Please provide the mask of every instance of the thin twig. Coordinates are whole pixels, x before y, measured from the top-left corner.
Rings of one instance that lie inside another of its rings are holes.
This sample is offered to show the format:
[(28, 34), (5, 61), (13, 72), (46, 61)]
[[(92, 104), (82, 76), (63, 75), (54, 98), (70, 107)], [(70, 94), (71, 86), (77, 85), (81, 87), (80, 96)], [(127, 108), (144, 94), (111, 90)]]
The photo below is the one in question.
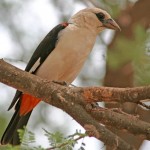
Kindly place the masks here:
[[(70, 140), (69, 140), (65, 142), (56, 146), (51, 147), (45, 150), (52, 150), (57, 148), (61, 148), (65, 146), (70, 144)], [(85, 134), (81, 134), (80, 136), (74, 139), (73, 138), (73, 142), (76, 142), (81, 139), (85, 137), (86, 136), (88, 135)]]

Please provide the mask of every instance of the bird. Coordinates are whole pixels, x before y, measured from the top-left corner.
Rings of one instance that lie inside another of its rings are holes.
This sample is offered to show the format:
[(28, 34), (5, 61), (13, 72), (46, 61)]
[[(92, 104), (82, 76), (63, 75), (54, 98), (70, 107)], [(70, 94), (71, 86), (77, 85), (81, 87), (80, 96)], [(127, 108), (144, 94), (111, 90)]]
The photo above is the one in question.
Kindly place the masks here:
[[(25, 71), (45, 79), (52, 81), (57, 81), (61, 82), (64, 81), (67, 83), (71, 84), (76, 77), (79, 73), (85, 61), (92, 50), (96, 40), (96, 38), (99, 34), (101, 32), (105, 29), (120, 30), (119, 26), (111, 17), (106, 11), (99, 8), (92, 7), (94, 8), (86, 8), (81, 10), (75, 14), (66, 22), (61, 23), (54, 27), (45, 37), (38, 46), (31, 57), (25, 69)], [(1, 145), (11, 144), (12, 145), (20, 145), (21, 143), (18, 134), (18, 129), (23, 129), (24, 125), (25, 127), (33, 110), (41, 100), (31, 95), (22, 92), (17, 90), (11, 104), (8, 109), (9, 111), (13, 107), (16, 109), (1, 139)]]

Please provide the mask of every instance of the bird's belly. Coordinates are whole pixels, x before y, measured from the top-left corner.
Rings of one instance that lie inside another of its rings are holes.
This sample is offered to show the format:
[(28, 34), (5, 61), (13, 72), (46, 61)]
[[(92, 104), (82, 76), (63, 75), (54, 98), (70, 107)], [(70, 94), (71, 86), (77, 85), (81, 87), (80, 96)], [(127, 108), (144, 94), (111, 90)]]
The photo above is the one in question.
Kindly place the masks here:
[(66, 81), (68, 83), (74, 82), (73, 81), (77, 76), (81, 69), (83, 65), (84, 64), (80, 62), (79, 64), (77, 61), (75, 65), (75, 63), (67, 64), (66, 64), (64, 68), (66, 68), (64, 70), (66, 71), (61, 72), (58, 76), (58, 81)]
[[(66, 81), (66, 82), (71, 83), (76, 77), (80, 71), (87, 57), (91, 51), (93, 47), (95, 40), (96, 36), (94, 34), (92, 37), (91, 33), (89, 36), (86, 32), (84, 33), (84, 31), (78, 32), (80, 31), (74, 31), (74, 30), (69, 32), (66, 30), (64, 30), (65, 34), (64, 33), (62, 37), (61, 34), (58, 43), (56, 47), (47, 58), (39, 68), (36, 73), (36, 75), (49, 80)], [(86, 35), (81, 35), (84, 34), (85, 34)]]
[(82, 67), (86, 58), (82, 58), (87, 56), (78, 56), (78, 54), (74, 53), (70, 54), (68, 53), (61, 55), (58, 50), (58, 52), (54, 50), (43, 63), (39, 68), (35, 74), (43, 78), (48, 80), (65, 81), (69, 83), (70, 83), (75, 79)]

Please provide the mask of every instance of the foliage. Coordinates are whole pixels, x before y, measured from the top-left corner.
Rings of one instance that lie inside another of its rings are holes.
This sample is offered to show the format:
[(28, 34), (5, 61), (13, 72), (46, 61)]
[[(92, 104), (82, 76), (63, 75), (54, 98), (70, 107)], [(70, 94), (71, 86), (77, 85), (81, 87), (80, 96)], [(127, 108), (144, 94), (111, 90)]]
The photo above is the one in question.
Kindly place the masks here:
[[(50, 149), (68, 150), (72, 150), (75, 145), (75, 144), (79, 143), (77, 141), (80, 139), (85, 137), (87, 135), (80, 132), (82, 131), (75, 130), (77, 131), (74, 134), (70, 135), (69, 136), (65, 138), (64, 136), (63, 138), (63, 134), (59, 132), (51, 133), (45, 130), (44, 130), (46, 134), (45, 135), (48, 139), (49, 143), (51, 147)], [(80, 146), (79, 150), (84, 150), (84, 147), (85, 145), (82, 141), (81, 148)]]
[[(76, 146), (74, 145), (78, 144), (78, 140), (82, 139), (82, 138), (86, 137), (86, 135), (85, 133), (81, 133), (81, 131), (77, 130), (76, 131), (74, 134), (67, 136), (69, 137), (64, 137), (64, 135), (58, 131), (54, 133), (50, 133), (50, 132), (44, 129), (43, 129), (45, 133), (45, 136), (48, 140), (50, 146), (49, 150), (71, 150)], [(32, 132), (28, 130), (24, 126), (24, 128), (22, 131), (21, 129), (19, 130), (18, 131), (20, 139), (20, 140), (22, 143), (22, 145), (20, 146), (16, 146), (12, 147), (11, 145), (5, 146), (0, 146), (0, 150), (6, 150), (4, 149), (11, 150), (17, 150), (21, 149), (26, 150), (44, 150), (44, 148), (39, 145), (40, 146), (30, 146), (33, 145), (37, 145), (36, 142), (35, 138), (35, 134)], [(86, 143), (82, 142), (80, 148), (77, 150), (84, 150), (85, 144)]]
[(124, 37), (119, 37), (116, 43), (116, 47), (115, 52), (114, 54), (113, 49), (110, 51), (108, 56), (109, 58), (109, 64), (112, 68), (116, 69), (126, 62), (129, 61), (134, 61), (135, 64), (137, 64), (145, 54), (144, 44), (146, 40), (147, 35), (146, 34), (144, 30), (141, 26), (136, 26), (135, 29), (135, 33), (133, 39), (128, 39)]
[(149, 41), (148, 40), (146, 44), (146, 40), (148, 39), (148, 33), (145, 32), (145, 29), (138, 25), (135, 28), (134, 32), (134, 36), (133, 39), (128, 39), (124, 37), (121, 37), (117, 39), (115, 53), (113, 52), (113, 48), (108, 54), (109, 60), (108, 62), (112, 69), (116, 69), (118, 68), (127, 62), (132, 61), (133, 66), (134, 70), (135, 82), (136, 85), (145, 85), (150, 83), (150, 79), (149, 78), (150, 74), (149, 69), (150, 71), (150, 58), (148, 54), (148, 51), (146, 51), (146, 45)]
[(147, 40), (143, 42), (145, 43), (144, 50), (144, 55), (142, 55), (141, 59), (139, 59), (135, 64), (134, 62), (135, 74), (135, 85), (146, 85), (150, 84), (150, 71), (149, 73), (150, 67), (150, 52), (149, 54), (150, 46), (150, 32), (147, 32), (147, 38), (146, 38)]
[(24, 127), (23, 131), (22, 129), (19, 129), (18, 132), (19, 136), (21, 143), (22, 141), (22, 146), (25, 147), (29, 147), (27, 146), (31, 143), (35, 143), (35, 137), (34, 133), (30, 132), (32, 131), (26, 130), (28, 129)]

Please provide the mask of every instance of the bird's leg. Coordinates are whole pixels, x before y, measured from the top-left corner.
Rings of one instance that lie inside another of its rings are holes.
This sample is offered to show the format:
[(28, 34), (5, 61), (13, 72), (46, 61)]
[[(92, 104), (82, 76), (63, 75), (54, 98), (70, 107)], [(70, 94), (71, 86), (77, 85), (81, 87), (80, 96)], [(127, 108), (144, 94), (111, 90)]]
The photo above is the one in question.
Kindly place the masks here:
[(57, 81), (53, 80), (52, 82), (63, 86), (69, 86), (69, 84), (67, 82), (63, 81)]
[(100, 107), (98, 104), (99, 103), (94, 102), (93, 103), (89, 103), (86, 105), (86, 109), (89, 111), (98, 110), (99, 111), (103, 111), (107, 109), (107, 108)]
[(67, 81), (57, 81), (53, 80), (52, 82), (60, 85), (67, 86), (78, 87), (74, 85), (66, 82)]
[(77, 86), (73, 84), (69, 84), (73, 87), (77, 87)]

